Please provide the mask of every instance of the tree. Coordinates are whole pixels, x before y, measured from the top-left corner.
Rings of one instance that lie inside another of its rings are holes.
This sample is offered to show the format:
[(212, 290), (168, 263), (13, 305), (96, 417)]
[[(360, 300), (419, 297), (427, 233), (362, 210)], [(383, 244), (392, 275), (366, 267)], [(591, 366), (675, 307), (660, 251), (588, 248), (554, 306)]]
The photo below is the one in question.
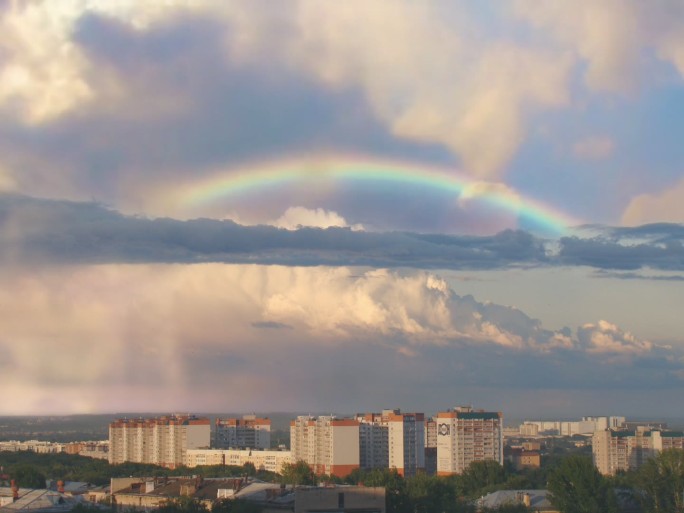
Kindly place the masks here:
[(485, 460), (472, 462), (460, 477), (456, 478), (456, 484), (459, 494), (468, 497), (475, 497), (480, 496), (491, 491), (494, 486), (505, 482), (507, 477), (504, 468), (497, 462), (493, 460)]
[(614, 513), (617, 509), (615, 494), (601, 474), (597, 470), (590, 457), (574, 455), (564, 458), (557, 467), (550, 473), (547, 487), (550, 494), (550, 502), (563, 513)]
[(284, 464), (282, 470), (282, 479), (284, 483), (296, 485), (315, 485), (317, 481), (314, 473), (310, 467), (306, 462), (300, 460), (291, 464)]
[(259, 504), (243, 499), (229, 499), (219, 499), (212, 504), (211, 513), (260, 513), (263, 509)]
[(684, 451), (677, 449), (671, 449), (662, 452), (655, 457), (646, 461), (639, 470), (637, 474), (637, 487), (640, 491), (634, 495), (647, 513), (684, 513)]
[(46, 488), (46, 476), (33, 466), (29, 465), (21, 465), (16, 467), (12, 470), (11, 474), (16, 481), (17, 486), (25, 488), (42, 489)]
[(181, 497), (167, 500), (162, 502), (157, 510), (157, 513), (206, 513), (207, 509), (204, 503), (187, 496), (183, 496)]

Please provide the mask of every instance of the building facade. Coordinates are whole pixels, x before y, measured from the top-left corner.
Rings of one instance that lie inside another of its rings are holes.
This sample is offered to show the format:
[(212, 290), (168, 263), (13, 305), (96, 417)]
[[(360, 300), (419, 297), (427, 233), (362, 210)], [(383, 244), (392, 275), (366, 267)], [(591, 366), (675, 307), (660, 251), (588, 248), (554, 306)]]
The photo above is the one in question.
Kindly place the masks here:
[(271, 420), (267, 418), (258, 418), (254, 415), (246, 415), (241, 418), (215, 418), (214, 447), (226, 449), (232, 448), (237, 449), (269, 449), (271, 445)]
[(678, 431), (671, 431), (651, 430), (647, 428), (638, 428), (634, 430), (620, 430), (608, 429), (596, 432), (592, 438), (592, 451), (594, 463), (601, 474), (606, 475), (613, 475), (617, 472), (637, 469), (647, 460), (664, 450), (675, 448), (684, 450), (684, 432)]
[(503, 449), (503, 414), (499, 412), (488, 412), (481, 410), (475, 410), (470, 407), (457, 407), (450, 411), (439, 412), (436, 417), (437, 427), (437, 475), (444, 475), (461, 474), (472, 463), (476, 461), (493, 460), (500, 464), (504, 462)]
[(386, 468), (395, 469), (401, 476), (413, 476), (418, 471), (425, 470), (425, 419), (423, 413), (403, 413), (398, 409), (387, 409), (379, 413), (358, 414), (356, 419), (360, 424), (360, 466), (365, 469), (376, 468)]
[(127, 462), (149, 463), (174, 468), (185, 462), (187, 449), (208, 448), (210, 444), (210, 419), (191, 416), (177, 416), (173, 415), (147, 419), (119, 419), (109, 424), (109, 463), (116, 464)]
[(290, 428), (292, 457), (295, 462), (301, 460), (309, 464), (315, 473), (345, 477), (355, 469), (359, 468), (360, 461), (359, 422), (355, 419), (339, 419), (333, 416), (322, 416), (318, 417), (306, 416), (300, 416), (291, 422)]
[(291, 451), (251, 450), (223, 449), (189, 449), (187, 452), (185, 465), (189, 467), (194, 467), (206, 465), (220, 465), (243, 466), (247, 463), (252, 463), (257, 470), (264, 470), (277, 473), (282, 473), (283, 465), (293, 463), (292, 455)]

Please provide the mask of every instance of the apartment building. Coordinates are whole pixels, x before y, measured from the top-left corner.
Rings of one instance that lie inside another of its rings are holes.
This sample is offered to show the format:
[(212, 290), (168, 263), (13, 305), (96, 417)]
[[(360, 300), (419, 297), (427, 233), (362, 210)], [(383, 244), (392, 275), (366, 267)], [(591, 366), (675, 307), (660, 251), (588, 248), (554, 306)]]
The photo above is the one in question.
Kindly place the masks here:
[(365, 469), (376, 468), (385, 468), (396, 469), (399, 474), (405, 476), (414, 476), (418, 470), (425, 470), (425, 419), (423, 413), (403, 413), (398, 409), (387, 409), (379, 413), (357, 414), (356, 419), (360, 424), (360, 466)]
[(301, 460), (309, 464), (316, 473), (343, 477), (359, 467), (360, 457), (359, 421), (355, 419), (340, 419), (333, 416), (322, 416), (318, 417), (306, 416), (300, 416), (291, 422), (290, 428), (292, 457), (295, 462)]
[(257, 470), (264, 470), (277, 473), (282, 473), (283, 466), (294, 462), (291, 451), (252, 450), (224, 449), (187, 449), (185, 465), (188, 467), (194, 467), (208, 465), (220, 465), (243, 466), (248, 463), (252, 463)]
[(187, 449), (208, 448), (210, 444), (210, 422), (208, 418), (173, 415), (146, 419), (119, 419), (109, 424), (109, 463), (114, 464), (126, 462), (148, 463), (173, 468), (184, 463)]
[(461, 474), (472, 462), (490, 460), (503, 464), (503, 414), (499, 412), (488, 412), (481, 410), (475, 410), (469, 407), (457, 407), (449, 411), (439, 412), (435, 419), (437, 423), (437, 475)]
[(214, 447), (226, 449), (230, 448), (239, 449), (248, 449), (252, 448), (261, 449), (269, 449), (271, 445), (271, 420), (267, 418), (258, 418), (254, 415), (244, 415), (241, 419), (237, 418), (215, 418)]
[(620, 430), (608, 429), (596, 432), (592, 439), (592, 451), (594, 463), (601, 474), (612, 475), (621, 470), (634, 470), (638, 468), (647, 460), (664, 450), (675, 448), (684, 450), (684, 432), (678, 431), (651, 430), (646, 427), (639, 427), (634, 430)]

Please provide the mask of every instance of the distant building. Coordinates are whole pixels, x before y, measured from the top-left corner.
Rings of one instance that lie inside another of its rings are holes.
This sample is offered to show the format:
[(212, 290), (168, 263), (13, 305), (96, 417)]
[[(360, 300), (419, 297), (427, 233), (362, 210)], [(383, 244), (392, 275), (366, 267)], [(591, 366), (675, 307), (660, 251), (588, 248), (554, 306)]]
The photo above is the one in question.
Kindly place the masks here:
[(541, 464), (541, 453), (537, 450), (527, 450), (523, 447), (510, 447), (505, 449), (504, 453), (505, 455), (505, 459), (509, 461), (516, 470), (520, 470), (530, 468), (540, 468)]
[(476, 461), (492, 460), (503, 465), (503, 414), (499, 412), (488, 412), (467, 407), (457, 407), (450, 411), (440, 412), (436, 415), (437, 429), (437, 475), (461, 474), (472, 463)]
[(386, 409), (380, 414), (376, 413), (358, 414), (356, 419), (360, 424), (360, 466), (365, 469), (376, 468), (385, 468), (396, 469), (401, 476), (413, 476), (417, 472), (425, 469), (425, 422), (423, 413), (403, 413), (398, 409)]
[(149, 463), (174, 468), (184, 463), (187, 449), (208, 448), (210, 444), (210, 422), (208, 418), (191, 416), (165, 416), (149, 419), (119, 419), (109, 424), (109, 463), (116, 464), (127, 462)]
[(187, 449), (186, 458), (185, 466), (192, 467), (207, 465), (222, 465), (243, 466), (247, 463), (252, 463), (257, 470), (264, 470), (277, 473), (282, 473), (283, 465), (294, 462), (291, 451), (251, 450), (225, 449)]
[(562, 421), (558, 420), (540, 421), (532, 421), (526, 420), (519, 428), (519, 434), (523, 436), (555, 435), (560, 436), (590, 435), (597, 431), (621, 428), (625, 423), (625, 417), (615, 416), (609, 417), (584, 417), (578, 421)]
[(511, 506), (522, 505), (535, 512), (546, 513), (559, 513), (558, 509), (551, 504), (547, 490), (500, 490), (488, 494), (478, 499), (477, 503), (478, 511), (485, 510), (492, 511)]
[(303, 460), (311, 466), (315, 473), (344, 477), (359, 467), (360, 458), (359, 453), (359, 422), (354, 419), (340, 419), (333, 416), (322, 416), (318, 417), (300, 416), (291, 422), (290, 428), (292, 457), (294, 461)]
[(241, 419), (237, 418), (215, 418), (214, 447), (227, 449), (231, 448), (240, 449), (247, 449), (251, 448), (264, 449), (269, 449), (271, 445), (271, 420), (267, 418), (258, 418), (254, 415), (244, 415)]
[(592, 450), (594, 463), (601, 474), (608, 475), (613, 475), (618, 471), (634, 470), (640, 467), (645, 461), (663, 451), (671, 448), (684, 449), (684, 432), (678, 431), (671, 431), (651, 430), (642, 427), (635, 430), (615, 430), (609, 429), (596, 432), (592, 439)]

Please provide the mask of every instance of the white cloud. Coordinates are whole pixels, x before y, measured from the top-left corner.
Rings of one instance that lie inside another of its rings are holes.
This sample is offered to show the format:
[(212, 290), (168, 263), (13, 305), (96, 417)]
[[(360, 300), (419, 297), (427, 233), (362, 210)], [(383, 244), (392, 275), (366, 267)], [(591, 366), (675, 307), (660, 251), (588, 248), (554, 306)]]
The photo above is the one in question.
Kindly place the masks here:
[(642, 73), (650, 52), (654, 52), (661, 60), (671, 63), (684, 77), (684, 5), (679, 2), (668, 0), (655, 0), (648, 2), (613, 0), (594, 1), (590, 0), (570, 0), (549, 2), (542, 0), (517, 0), (517, 15), (548, 34), (556, 41), (560, 51), (571, 50), (587, 63), (585, 81), (589, 89), (607, 91), (629, 91), (654, 77)]
[(605, 159), (611, 156), (614, 152), (615, 144), (612, 138), (603, 136), (599, 136), (595, 137), (589, 137), (576, 142), (573, 146), (573, 152), (576, 157), (588, 160), (596, 160)]
[(684, 189), (684, 179), (682, 179), (671, 187), (658, 193), (650, 194), (642, 194), (633, 198), (625, 209), (622, 216), (622, 223), (626, 225), (636, 225), (654, 222), (671, 222), (680, 223), (684, 222)]
[(567, 104), (567, 79), (571, 61), (543, 50), (517, 44), (511, 40), (492, 39), (480, 34), (466, 11), (454, 6), (447, 23), (439, 4), (381, 1), (370, 3), (328, 3), (315, 0), (300, 0), (280, 9), (258, 2), (233, 6), (198, 0), (141, 2), (100, 0), (63, 0), (57, 8), (49, 2), (13, 3), (0, 21), (7, 63), (2, 70), (0, 105), (16, 104), (24, 121), (35, 124), (50, 121), (76, 109), (105, 91), (125, 93), (126, 88), (136, 88), (136, 77), (120, 77), (90, 59), (73, 40), (74, 27), (86, 12), (113, 17), (137, 30), (147, 30), (159, 22), (191, 9), (211, 16), (214, 21), (224, 25), (228, 58), (235, 62), (256, 63), (275, 58), (335, 89), (360, 89), (378, 118), (399, 137), (446, 145), (462, 158), (466, 171), (485, 177), (498, 176), (525, 136), (527, 112), (539, 108), (557, 107)]
[(597, 324), (588, 323), (578, 329), (578, 338), (581, 344), (591, 353), (598, 353), (625, 354), (625, 355), (646, 353), (651, 351), (653, 347), (652, 342), (637, 339), (631, 332), (624, 331), (615, 325), (601, 319)]
[(309, 209), (305, 207), (297, 206), (288, 208), (278, 219), (265, 223), (267, 224), (289, 230), (295, 230), (304, 227), (328, 228), (331, 227), (349, 227), (353, 230), (363, 230), (362, 224), (357, 224), (350, 226), (344, 218), (334, 211), (328, 211), (321, 208), (313, 209)]
[[(381, 270), (366, 271), (348, 268), (302, 268), (271, 266), (204, 264), (200, 265), (119, 265), (18, 269), (4, 269), (0, 277), (0, 351), (0, 388), (8, 392), (0, 410), (9, 413), (49, 411), (81, 411), (179, 408), (179, 404), (197, 405), (198, 388), (205, 392), (218, 386), (243, 389), (245, 405), (271, 394), (274, 386), (297, 398), (307, 374), (316, 380), (316, 370), (334, 355), (350, 354), (356, 365), (392, 369), (393, 358), (413, 357), (427, 374), (442, 363), (430, 354), (472, 354), (481, 350), (507, 350), (523, 357), (547, 354), (558, 349), (594, 353), (601, 356), (644, 354), (652, 346), (606, 322), (579, 328), (579, 345), (566, 334), (543, 330), (538, 322), (514, 308), (479, 303), (469, 296), (457, 297), (440, 277), (422, 272), (407, 275)], [(204, 407), (215, 407), (216, 396), (202, 397)], [(351, 372), (345, 366), (334, 361), (336, 372)], [(154, 404), (143, 398), (155, 397)]]

